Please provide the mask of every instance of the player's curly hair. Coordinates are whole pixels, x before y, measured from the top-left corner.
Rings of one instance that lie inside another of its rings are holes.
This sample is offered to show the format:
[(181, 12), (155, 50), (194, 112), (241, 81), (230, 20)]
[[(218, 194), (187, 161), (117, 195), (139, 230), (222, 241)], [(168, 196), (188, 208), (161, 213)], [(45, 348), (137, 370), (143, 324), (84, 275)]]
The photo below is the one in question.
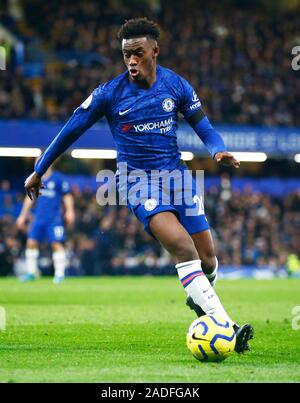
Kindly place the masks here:
[(129, 39), (129, 38), (146, 36), (158, 41), (160, 35), (160, 31), (157, 23), (145, 17), (141, 17), (139, 18), (134, 18), (126, 21), (121, 27), (118, 33), (118, 38), (121, 42), (124, 39)]

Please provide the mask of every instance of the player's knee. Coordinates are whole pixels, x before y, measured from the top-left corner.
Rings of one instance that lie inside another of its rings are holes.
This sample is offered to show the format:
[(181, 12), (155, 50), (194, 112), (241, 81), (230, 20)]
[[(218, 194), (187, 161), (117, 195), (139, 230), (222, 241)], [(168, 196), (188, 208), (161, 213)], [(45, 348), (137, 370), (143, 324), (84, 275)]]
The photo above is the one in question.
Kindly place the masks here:
[(30, 249), (37, 249), (38, 247), (38, 242), (36, 240), (32, 239), (28, 239), (26, 245), (27, 248)]
[(199, 259), (199, 257), (196, 249), (192, 241), (180, 239), (179, 238), (178, 242), (174, 243), (174, 249), (173, 247), (174, 252), (173, 254), (176, 258), (178, 262), (178, 263), (190, 261), (194, 260)]
[(213, 273), (217, 266), (217, 261), (216, 257), (214, 253), (207, 253), (201, 257), (201, 265), (203, 270), (205, 274), (209, 274)]
[(52, 244), (52, 248), (53, 252), (58, 252), (64, 250), (64, 245), (62, 243), (58, 242), (53, 242)]

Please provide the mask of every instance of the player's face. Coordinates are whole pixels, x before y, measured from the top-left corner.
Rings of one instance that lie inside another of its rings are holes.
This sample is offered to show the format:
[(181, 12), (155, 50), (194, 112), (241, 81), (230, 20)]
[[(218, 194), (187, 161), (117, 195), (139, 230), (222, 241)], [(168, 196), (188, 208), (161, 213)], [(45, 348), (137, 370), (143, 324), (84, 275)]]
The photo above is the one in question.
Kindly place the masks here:
[(156, 60), (158, 53), (158, 47), (156, 41), (149, 39), (146, 36), (141, 38), (123, 39), (122, 44), (122, 50), (125, 64), (129, 72), (130, 79), (134, 82), (143, 81), (147, 80), (150, 77), (152, 77), (156, 67)]

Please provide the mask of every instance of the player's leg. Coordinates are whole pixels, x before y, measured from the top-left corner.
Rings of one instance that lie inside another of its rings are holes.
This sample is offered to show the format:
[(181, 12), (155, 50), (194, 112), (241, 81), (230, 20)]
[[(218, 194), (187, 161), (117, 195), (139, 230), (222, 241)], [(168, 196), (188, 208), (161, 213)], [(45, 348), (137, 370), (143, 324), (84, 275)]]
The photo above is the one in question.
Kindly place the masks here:
[(214, 286), (217, 280), (218, 261), (215, 252), (214, 244), (212, 236), (210, 230), (203, 230), (205, 231), (198, 232), (191, 235), (200, 259), (201, 261), (201, 265), (202, 269), (212, 286)]
[(38, 263), (39, 253), (39, 243), (42, 241), (45, 234), (45, 229), (44, 224), (39, 221), (35, 219), (31, 224), (28, 235), (25, 252), (25, 274), (20, 277), (21, 281), (24, 282), (30, 281), (36, 279), (39, 275)]
[(227, 320), (232, 324), (234, 324), (224, 309), (218, 297), (201, 269), (201, 263), (194, 243), (191, 237), (172, 212), (168, 211), (164, 211), (153, 215), (150, 219), (149, 226), (152, 233), (167, 251), (176, 258), (177, 262), (176, 266), (179, 278), (188, 296), (192, 298), (195, 303), (202, 309), (205, 314), (215, 315), (219, 315)]
[(53, 252), (52, 256), (54, 268), (54, 274), (53, 283), (58, 284), (64, 281), (65, 275), (65, 271), (67, 264), (67, 258), (65, 249), (63, 244), (58, 242), (53, 242), (52, 244), (52, 248)]
[(183, 169), (181, 173), (183, 179), (177, 183), (175, 183), (175, 190), (177, 195), (180, 191), (181, 199), (181, 203), (177, 203), (175, 206), (181, 223), (186, 230), (191, 236), (195, 245), (199, 257), (201, 261), (201, 268), (213, 287), (216, 280), (216, 275), (218, 262), (215, 255), (214, 245), (208, 222), (205, 216), (203, 198), (201, 193), (201, 189), (197, 184), (196, 179), (191, 175), (190, 171)]
[(39, 245), (37, 240), (35, 239), (29, 238), (27, 241), (26, 245), (25, 254), (25, 273), (20, 278), (22, 282), (26, 282), (28, 281), (35, 280), (39, 275), (38, 265), (39, 249)]
[[(211, 284), (213, 286), (215, 285), (217, 278), (218, 261), (215, 255), (214, 245), (210, 230), (206, 230), (191, 235), (200, 258), (202, 268)], [(246, 324), (242, 326), (235, 324), (234, 328), (236, 332), (237, 340), (235, 349), (239, 353), (243, 352), (250, 349), (248, 341), (253, 338), (253, 334), (254, 332), (253, 328), (250, 324)], [(188, 297), (187, 304), (191, 309), (195, 311), (198, 316), (201, 316), (202, 310), (192, 299)]]
[[(186, 214), (186, 209), (192, 207), (184, 205), (176, 207), (178, 212), (183, 226), (191, 236), (198, 254), (201, 260), (201, 267), (213, 285), (216, 280), (217, 264), (213, 242), (206, 217), (205, 218), (203, 203), (201, 198), (194, 193), (192, 209), (196, 214)], [(236, 323), (232, 323), (236, 333), (236, 344), (235, 348), (236, 352), (241, 353), (250, 349), (248, 342), (253, 336), (254, 331), (252, 326), (249, 323), (239, 327)], [(197, 299), (193, 296), (188, 294), (187, 305), (196, 312), (197, 316), (202, 316), (205, 311)]]
[(66, 252), (64, 246), (64, 242), (65, 230), (62, 224), (60, 216), (48, 225), (47, 230), (47, 236), (48, 240), (52, 247), (52, 257), (54, 269), (54, 275), (53, 282), (56, 284), (63, 283), (65, 276), (65, 271), (67, 264), (67, 259)]

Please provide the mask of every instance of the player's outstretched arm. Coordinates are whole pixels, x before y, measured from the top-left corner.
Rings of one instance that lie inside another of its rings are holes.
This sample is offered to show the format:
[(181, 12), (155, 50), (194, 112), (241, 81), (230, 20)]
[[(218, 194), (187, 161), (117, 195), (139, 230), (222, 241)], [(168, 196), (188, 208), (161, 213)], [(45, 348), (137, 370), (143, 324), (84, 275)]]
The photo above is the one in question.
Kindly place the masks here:
[(104, 114), (104, 98), (102, 94), (101, 88), (99, 86), (81, 106), (76, 109), (71, 117), (62, 129), (36, 163), (35, 170), (25, 181), (25, 188), (30, 198), (39, 196), (39, 190), (41, 187), (41, 178), (54, 161), (62, 154), (90, 127)]
[(91, 113), (94, 111), (88, 111), (80, 106), (75, 111), (72, 116), (39, 159), (35, 166), (35, 172), (41, 177), (58, 157), (62, 154), (98, 119), (96, 113)]
[(201, 109), (194, 114), (187, 119), (187, 120), (204, 144), (210, 153), (213, 159), (214, 159), (219, 163), (223, 165), (239, 168), (240, 163), (233, 155), (226, 151), (226, 147), (222, 138), (218, 132), (214, 129), (209, 120), (205, 115)]
[(72, 194), (68, 193), (63, 198), (64, 205), (65, 209), (65, 220), (68, 227), (71, 228), (73, 227), (75, 221), (75, 217), (74, 202)]
[(28, 196), (25, 196), (25, 197), (21, 211), (16, 221), (16, 225), (18, 229), (23, 230), (25, 227), (26, 222), (28, 219), (29, 214), (30, 210), (34, 203)]

